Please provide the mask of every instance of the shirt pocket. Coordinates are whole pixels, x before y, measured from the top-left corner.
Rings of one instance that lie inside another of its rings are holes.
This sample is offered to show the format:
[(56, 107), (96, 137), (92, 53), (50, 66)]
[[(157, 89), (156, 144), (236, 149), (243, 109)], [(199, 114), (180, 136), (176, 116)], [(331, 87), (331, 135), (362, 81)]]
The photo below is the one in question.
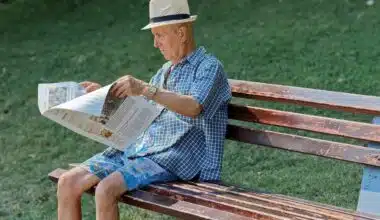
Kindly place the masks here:
[(190, 76), (191, 74), (184, 76), (178, 75), (180, 76), (176, 76), (169, 80), (168, 84), (168, 88), (169, 90), (178, 94), (185, 95), (189, 95), (190, 93), (191, 86), (192, 82), (192, 80)]

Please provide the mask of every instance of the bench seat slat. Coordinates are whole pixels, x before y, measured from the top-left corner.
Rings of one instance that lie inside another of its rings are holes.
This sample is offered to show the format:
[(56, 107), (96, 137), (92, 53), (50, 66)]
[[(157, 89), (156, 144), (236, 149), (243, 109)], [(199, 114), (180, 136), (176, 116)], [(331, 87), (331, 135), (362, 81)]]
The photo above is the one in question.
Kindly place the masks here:
[[(127, 193), (120, 198), (120, 201), (127, 204), (162, 213), (183, 219), (190, 219), (188, 220), (197, 219), (205, 219), (209, 220), (220, 219), (226, 220), (235, 219), (244, 220), (253, 219), (247, 217), (234, 214), (235, 213), (226, 212), (179, 200), (176, 200), (165, 196), (159, 195), (141, 190), (136, 190), (132, 192)], [(68, 170), (61, 169), (57, 169), (49, 174), (49, 178), (53, 181), (57, 183), (60, 176)], [(95, 191), (95, 187), (93, 187), (87, 192), (93, 195)]]
[[(190, 182), (182, 183), (174, 182), (170, 183), (152, 185), (142, 190), (137, 190), (128, 193), (121, 197), (120, 201), (135, 206), (185, 219), (258, 219), (262, 220), (281, 219), (310, 219), (317, 220), (322, 219), (351, 220), (373, 220), (378, 218), (368, 215), (357, 213), (332, 206), (322, 205), (290, 197), (280, 196), (275, 194), (246, 191), (238, 188), (229, 187), (219, 184)], [(59, 178), (66, 170), (62, 169), (57, 169), (49, 174), (50, 179), (57, 183)], [(95, 190), (95, 186), (87, 192), (93, 194)]]
[(278, 85), (254, 82), (250, 82), (239, 80), (229, 79), (229, 84), (230, 84), (233, 96), (254, 99), (287, 103), (298, 104), (308, 106), (351, 112), (376, 115), (380, 115), (380, 98), (374, 96), (362, 95), (340, 92), (329, 91), (297, 87)]
[(226, 193), (239, 196), (237, 197), (252, 199), (260, 199), (264, 201), (270, 201), (274, 204), (279, 204), (302, 209), (318, 213), (323, 213), (329, 216), (333, 216), (349, 220), (351, 219), (360, 220), (376, 220), (380, 219), (380, 216), (377, 216), (365, 213), (361, 213), (339, 207), (334, 206), (306, 200), (288, 196), (276, 194), (265, 192), (258, 192), (244, 189), (234, 186), (225, 185), (221, 183), (217, 184), (209, 183), (191, 182), (191, 184), (201, 187), (208, 188), (208, 189), (222, 192)]
[(149, 190), (156, 193), (170, 196), (178, 197), (183, 200), (223, 210), (227, 209), (232, 212), (237, 213), (251, 217), (258, 217), (256, 213), (264, 215), (269, 215), (279, 217), (284, 217), (292, 219), (299, 219), (312, 220), (329, 219), (336, 220), (347, 219), (348, 215), (344, 216), (339, 213), (335, 213), (331, 214), (327, 213), (299, 209), (298, 207), (276, 203), (268, 199), (243, 197), (223, 191), (202, 187), (195, 184), (183, 183), (178, 183), (177, 182), (164, 184), (154, 185), (150, 186)]
[(231, 104), (229, 107), (229, 118), (242, 121), (252, 122), (269, 125), (272, 125), (315, 132), (340, 136), (345, 137), (368, 141), (380, 142), (380, 126), (372, 124), (342, 120), (325, 117), (315, 116), (297, 113), (261, 108)]
[(185, 183), (183, 184), (171, 184), (167, 184), (151, 185), (148, 190), (157, 194), (168, 196), (176, 199), (198, 204), (209, 207), (242, 215), (253, 218), (262, 219), (279, 219), (284, 218), (294, 219), (298, 218), (308, 220), (317, 220), (321, 218), (312, 217), (305, 215), (293, 212), (289, 210), (274, 208), (269, 205), (271, 204), (263, 204), (265, 205), (244, 202), (231, 198), (226, 198), (220, 195), (218, 196), (209, 192), (209, 190), (203, 188), (195, 187)]
[(242, 142), (254, 144), (283, 149), (302, 153), (309, 154), (356, 163), (380, 167), (380, 150), (353, 145), (317, 139), (288, 134), (279, 133), (277, 132), (257, 130), (249, 128), (246, 128), (234, 125), (228, 125), (227, 134), (226, 136), (228, 139), (242, 141)]

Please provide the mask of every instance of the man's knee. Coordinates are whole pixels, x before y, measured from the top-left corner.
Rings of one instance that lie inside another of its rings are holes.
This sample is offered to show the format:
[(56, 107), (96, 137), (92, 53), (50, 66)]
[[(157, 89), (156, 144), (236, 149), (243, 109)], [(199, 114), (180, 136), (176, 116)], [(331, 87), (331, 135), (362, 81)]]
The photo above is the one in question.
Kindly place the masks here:
[(59, 178), (58, 185), (57, 194), (58, 198), (75, 198), (80, 197), (83, 193), (88, 187), (83, 186), (83, 184), (86, 184), (86, 178), (89, 174), (88, 172), (80, 168), (75, 168), (65, 173)]
[(70, 172), (65, 173), (59, 178), (58, 185), (57, 194), (58, 198), (69, 197), (80, 197), (82, 192), (79, 192), (79, 190), (77, 186), (76, 188), (76, 183), (77, 185), (79, 180), (78, 176), (69, 171)]
[(114, 185), (110, 183), (110, 181), (103, 180), (97, 185), (95, 193), (95, 199), (100, 202), (104, 201), (113, 200), (111, 201), (117, 200), (118, 195), (114, 192), (113, 186)]
[(110, 176), (99, 182), (99, 183), (96, 188), (95, 194), (95, 198), (97, 202), (108, 201), (115, 201), (127, 190), (125, 186), (124, 181), (120, 173), (116, 172)]

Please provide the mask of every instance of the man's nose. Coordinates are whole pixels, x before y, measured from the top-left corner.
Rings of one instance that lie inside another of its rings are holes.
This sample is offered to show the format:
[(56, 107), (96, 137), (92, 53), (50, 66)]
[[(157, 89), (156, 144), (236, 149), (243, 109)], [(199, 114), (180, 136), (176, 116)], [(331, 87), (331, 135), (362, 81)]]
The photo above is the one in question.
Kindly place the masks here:
[(156, 39), (154, 39), (154, 47), (157, 48), (158, 48), (158, 43)]

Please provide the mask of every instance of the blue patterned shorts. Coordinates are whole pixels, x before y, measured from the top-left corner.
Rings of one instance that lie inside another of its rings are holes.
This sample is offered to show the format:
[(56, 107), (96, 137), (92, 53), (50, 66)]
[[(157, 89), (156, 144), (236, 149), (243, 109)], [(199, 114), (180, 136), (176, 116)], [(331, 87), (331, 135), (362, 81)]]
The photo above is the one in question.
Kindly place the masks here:
[(105, 152), (97, 154), (86, 161), (81, 165), (88, 168), (89, 172), (95, 175), (101, 179), (103, 179), (112, 173), (116, 171), (120, 172), (124, 178), (124, 182), (129, 192), (130, 191), (142, 187), (146, 186), (152, 183), (173, 181), (178, 179), (178, 177), (163, 168), (153, 161), (146, 157), (142, 157), (131, 159), (127, 158), (122, 151), (119, 151), (111, 154), (107, 154), (107, 149)]

